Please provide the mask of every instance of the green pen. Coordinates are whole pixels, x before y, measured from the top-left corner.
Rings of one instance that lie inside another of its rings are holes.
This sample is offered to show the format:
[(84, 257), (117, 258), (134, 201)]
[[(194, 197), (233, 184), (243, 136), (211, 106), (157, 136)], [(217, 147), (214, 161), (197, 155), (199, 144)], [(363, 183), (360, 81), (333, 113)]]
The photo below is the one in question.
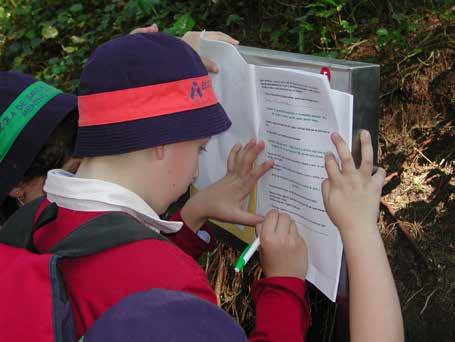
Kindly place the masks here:
[(241, 254), (235, 265), (235, 272), (240, 272), (258, 249), (260, 245), (260, 240), (258, 236), (253, 242), (253, 243), (249, 244)]

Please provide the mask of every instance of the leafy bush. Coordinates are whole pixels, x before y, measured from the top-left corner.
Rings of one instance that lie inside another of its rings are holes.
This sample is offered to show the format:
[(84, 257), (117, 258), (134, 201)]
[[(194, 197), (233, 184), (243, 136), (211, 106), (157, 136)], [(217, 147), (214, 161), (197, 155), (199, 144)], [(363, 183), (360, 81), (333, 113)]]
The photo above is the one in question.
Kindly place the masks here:
[(74, 91), (78, 83), (78, 76), (86, 59), (95, 47), (114, 36), (129, 32), (135, 27), (148, 25), (153, 21), (158, 23), (161, 28), (167, 27), (165, 31), (175, 35), (181, 35), (185, 32), (194, 28), (195, 22), (190, 12), (191, 7), (182, 3), (169, 6), (168, 1), (152, 0), (110, 1), (94, 0), (71, 3), (54, 0), (40, 1), (25, 1), (18, 0), (8, 2), (0, 7), (0, 44), (1, 64), (3, 69), (12, 69), (33, 74), (45, 81), (69, 91)]
[[(361, 41), (361, 37), (369, 36), (375, 40), (376, 49), (381, 50), (392, 44), (404, 44), (403, 36), (415, 29), (406, 15), (401, 14), (399, 5), (393, 8), (381, 1), (317, 0), (284, 0), (280, 1), (268, 0), (235, 1), (221, 0), (203, 0), (181, 1), (159, 0), (82, 0), (76, 1), (40, 0), (6, 0), (0, 7), (0, 68), (18, 70), (35, 75), (39, 78), (68, 91), (76, 90), (81, 69), (86, 59), (95, 47), (115, 36), (129, 32), (134, 28), (157, 23), (161, 30), (178, 36), (189, 30), (217, 30), (225, 32), (240, 40), (242, 44), (296, 52), (316, 54), (333, 57), (343, 57), (343, 53)], [(453, 0), (435, 0), (434, 7), (450, 8)], [(411, 0), (406, 5), (412, 8)]]

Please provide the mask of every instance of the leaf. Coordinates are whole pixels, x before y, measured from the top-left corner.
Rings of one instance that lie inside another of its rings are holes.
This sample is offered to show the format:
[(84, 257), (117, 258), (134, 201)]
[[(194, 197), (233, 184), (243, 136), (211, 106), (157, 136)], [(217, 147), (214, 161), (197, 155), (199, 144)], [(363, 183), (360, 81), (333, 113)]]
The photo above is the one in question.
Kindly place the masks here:
[(230, 14), (227, 19), (226, 22), (226, 26), (229, 26), (233, 24), (241, 22), (243, 19), (243, 18), (236, 14)]
[(388, 30), (385, 28), (381, 28), (376, 31), (376, 35), (379, 36), (385, 37), (389, 35)]
[(154, 5), (152, 1), (146, 0), (136, 0), (137, 4), (141, 11), (144, 16), (146, 16), (152, 13), (153, 7)]
[(324, 18), (328, 18), (336, 14), (336, 10), (334, 9), (330, 9), (328, 10), (323, 10), (316, 13), (316, 16)]
[(186, 32), (190, 31), (194, 28), (195, 24), (195, 22), (191, 15), (192, 14), (187, 13), (178, 17), (171, 28), (167, 31), (172, 34), (179, 36), (183, 35)]
[(49, 65), (53, 65), (59, 62), (59, 59), (57, 57), (53, 57), (49, 59), (48, 62)]
[(59, 32), (54, 26), (50, 25), (45, 25), (42, 29), (41, 33), (44, 39), (52, 39), (58, 36)]
[(339, 4), (333, 0), (322, 0), (322, 2), (330, 5), (334, 7), (337, 7)]
[(12, 63), (12, 70), (23, 71), (21, 72), (25, 71), (26, 67), (26, 63), (24, 63), (23, 59), (25, 58), (22, 56), (19, 56), (15, 57)]
[(299, 26), (299, 30), (303, 32), (309, 32), (314, 31), (315, 28), (314, 25), (311, 24), (307, 22), (300, 22)]
[(53, 65), (51, 69), (53, 74), (56, 74), (57, 75), (62, 73), (65, 69), (65, 67), (64, 66), (60, 64), (55, 64), (57, 65)]
[(380, 48), (385, 47), (389, 39), (389, 33), (387, 29), (385, 28), (381, 28), (376, 31), (377, 39), (376, 38), (377, 46)]
[(279, 39), (283, 33), (283, 31), (279, 30), (277, 30), (273, 32), (272, 31), (271, 38), (272, 43), (277, 44)]
[(70, 11), (74, 13), (81, 12), (83, 9), (83, 5), (79, 3), (77, 3), (73, 5), (69, 8)]
[(77, 47), (73, 46), (63, 46), (62, 48), (64, 52), (68, 53), (69, 54), (73, 53), (73, 52), (77, 51)]
[(30, 40), (33, 40), (31, 39), (35, 38), (35, 31), (29, 30), (31, 31), (27, 31), (25, 34), (25, 37)]
[(341, 25), (344, 30), (349, 33), (350, 33), (354, 32), (355, 28), (355, 25), (351, 25), (348, 21), (344, 20), (341, 20)]
[(72, 43), (75, 44), (82, 44), (86, 42), (86, 39), (85, 38), (74, 35), (73, 34), (70, 38)]
[(377, 17), (373, 17), (370, 19), (370, 23), (373, 25), (376, 25), (380, 23), (380, 19)]
[(0, 19), (5, 19), (7, 17), (7, 13), (4, 8), (5, 7), (0, 6)]

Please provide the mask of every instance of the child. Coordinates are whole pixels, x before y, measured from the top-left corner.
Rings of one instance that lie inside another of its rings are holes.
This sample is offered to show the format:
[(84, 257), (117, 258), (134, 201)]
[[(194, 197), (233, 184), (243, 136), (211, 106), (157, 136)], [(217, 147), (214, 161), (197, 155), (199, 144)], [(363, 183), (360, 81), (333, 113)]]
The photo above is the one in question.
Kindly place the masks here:
[[(29, 202), (43, 195), (42, 189), (45, 177), (49, 170), (62, 167), (71, 172), (77, 171), (78, 161), (70, 159), (74, 148), (77, 126), (77, 96), (63, 92), (28, 75), (12, 72), (0, 72), (0, 221), (0, 226), (19, 206)], [(146, 32), (158, 32), (158, 27), (154, 24), (149, 27), (135, 29)]]
[[(48, 102), (44, 103), (34, 115), (30, 115), (29, 120), (23, 121), (20, 130), (16, 130), (16, 134), (0, 139), (0, 148), (3, 152), (3, 156), (0, 160), (0, 178), (2, 182), (0, 186), (0, 229), (3, 222), (16, 211), (18, 207), (43, 195), (42, 189), (47, 172), (52, 169), (61, 168), (74, 173), (79, 165), (79, 159), (70, 158), (74, 148), (77, 126), (77, 101), (74, 95), (63, 93), (59, 95), (59, 90), (40, 82), (41, 87), (56, 93), (55, 98), (50, 98)], [(8, 128), (21, 122), (22, 115), (5, 115), (7, 110), (25, 89), (39, 81), (32, 77), (18, 72), (0, 72), (0, 115), (1, 131), (6, 132)], [(200, 32), (187, 32), (181, 39), (197, 50), (199, 45)], [(216, 40), (220, 40), (233, 44), (239, 44), (236, 40), (221, 32), (207, 32), (208, 38)], [(130, 33), (147, 33), (158, 32), (157, 24), (135, 29)], [(32, 95), (31, 97), (19, 99), (22, 103), (21, 107), (16, 109), (17, 114), (21, 114), (34, 99)], [(216, 64), (209, 60), (203, 60), (208, 72), (218, 72)]]
[[(52, 201), (59, 206), (56, 219), (45, 224), (34, 234), (34, 245), (41, 253), (48, 250), (84, 222), (110, 211), (126, 212), (147, 226), (166, 234), (180, 249), (169, 242), (151, 239), (132, 243), (91, 256), (62, 262), (61, 268), (75, 319), (77, 337), (81, 336), (110, 307), (129, 294), (156, 288), (184, 291), (216, 304), (216, 298), (202, 270), (189, 255), (195, 257), (212, 246), (215, 240), (204, 224), (209, 217), (225, 221), (253, 225), (263, 222), (263, 217), (242, 211), (241, 203), (259, 178), (273, 166), (270, 161), (254, 167), (255, 159), (264, 147), (263, 142), (250, 141), (246, 146), (235, 145), (230, 154), (225, 177), (190, 199), (170, 223), (157, 217), (185, 191), (198, 174), (197, 159), (210, 137), (229, 129), (230, 122), (214, 95), (207, 72), (197, 54), (181, 40), (160, 33), (126, 35), (101, 45), (88, 60), (81, 76), (79, 103), (79, 127), (74, 155), (83, 158), (76, 175), (59, 170), (50, 171), (44, 187), (47, 198), (41, 202), (36, 218)], [(263, 224), (263, 268), (267, 277), (253, 284), (253, 296), (256, 302), (257, 324), (250, 340), (303, 341), (308, 325), (308, 311), (305, 296), (305, 279), (307, 264), (306, 246), (289, 216), (272, 212)], [(275, 315), (277, 306), (282, 314)]]
[[(342, 171), (331, 154), (326, 156), (326, 168), (329, 178), (323, 182), (323, 195), (327, 212), (338, 226), (345, 245), (345, 251), (349, 269), (350, 289), (350, 310), (351, 322), (350, 333), (352, 341), (404, 341), (402, 321), (398, 299), (383, 245), (376, 226), (380, 195), (384, 177), (384, 170), (380, 169), (372, 177), (372, 146), (368, 132), (361, 131), (362, 164), (359, 169), (355, 168), (352, 157), (346, 145), (338, 135), (334, 134), (332, 138), (342, 161)], [(227, 341), (238, 342), (247, 340), (240, 328), (228, 316), (215, 306), (183, 293), (155, 289), (147, 292), (139, 293), (128, 296), (108, 310), (88, 331), (84, 339), (88, 342), (93, 341), (108, 340), (114, 342), (124, 340), (127, 336), (130, 341)], [(289, 229), (296, 233), (295, 227), (288, 218), (271, 210), (263, 223), (258, 225), (258, 232), (261, 238), (262, 258), (261, 262), (267, 274), (284, 272), (287, 261), (297, 257), (284, 241), (296, 242), (296, 239), (283, 239)], [(252, 340), (301, 341), (300, 336), (268, 335), (263, 336), (253, 335)], [(281, 310), (281, 305), (269, 320), (280, 320), (284, 328), (292, 326)], [(286, 231), (282, 230), (286, 221), (291, 222)], [(360, 214), (354, 217), (353, 212)]]
[(77, 100), (76, 96), (62, 92), (27, 75), (17, 72), (0, 72), (0, 204), (2, 208), (0, 212), (0, 225), (20, 204), (25, 203), (43, 195), (42, 188), (47, 171), (54, 168), (59, 168), (68, 162), (73, 150), (77, 126)]

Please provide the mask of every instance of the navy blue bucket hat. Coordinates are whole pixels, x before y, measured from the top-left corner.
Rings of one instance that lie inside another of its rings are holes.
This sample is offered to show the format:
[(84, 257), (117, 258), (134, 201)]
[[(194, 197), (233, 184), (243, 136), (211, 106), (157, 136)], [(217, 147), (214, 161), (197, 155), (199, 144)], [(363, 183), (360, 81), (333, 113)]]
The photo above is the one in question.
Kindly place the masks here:
[(101, 341), (118, 342), (161, 342), (165, 341), (180, 342), (246, 342), (247, 338), (243, 330), (226, 312), (214, 305), (186, 293), (157, 289), (151, 291), (134, 294), (125, 298), (112, 307), (98, 319), (88, 331), (83, 340), (85, 342), (97, 342)]
[(232, 123), (217, 100), (211, 85), (210, 78), (199, 56), (190, 46), (180, 39), (161, 33), (141, 33), (117, 38), (103, 44), (96, 49), (85, 65), (81, 76), (78, 100), (79, 110), (79, 127), (74, 156), (85, 157), (120, 154), (155, 146), (197, 139), (212, 136), (227, 130)]
[(17, 72), (0, 72), (0, 205), (13, 187), (19, 183), (37, 155), (45, 144), (53, 131), (69, 113), (77, 110), (77, 96), (65, 93), (28, 75)]

